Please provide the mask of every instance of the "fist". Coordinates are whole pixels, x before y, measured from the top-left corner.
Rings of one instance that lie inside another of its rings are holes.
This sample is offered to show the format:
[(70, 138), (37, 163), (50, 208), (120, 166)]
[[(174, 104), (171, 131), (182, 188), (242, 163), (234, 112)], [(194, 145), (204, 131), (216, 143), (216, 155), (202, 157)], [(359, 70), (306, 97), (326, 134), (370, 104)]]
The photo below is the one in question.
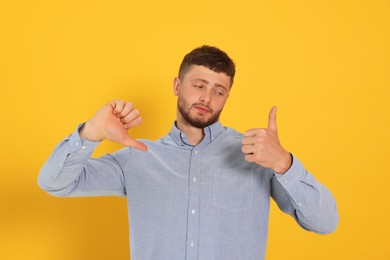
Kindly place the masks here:
[(290, 168), (292, 161), (290, 153), (285, 150), (281, 145), (279, 140), (278, 135), (276, 120), (276, 115), (277, 107), (274, 106), (270, 111), (269, 116), (268, 124), (268, 128), (259, 128), (248, 130), (244, 133), (244, 137), (242, 141), (242, 151), (245, 155), (245, 160), (249, 162), (254, 162), (264, 167), (272, 169), (274, 172), (282, 174), (286, 172)]
[(145, 151), (148, 149), (146, 145), (132, 138), (128, 134), (128, 130), (141, 124), (142, 120), (137, 109), (129, 102), (125, 102), (121, 100), (114, 100), (97, 111), (95, 115), (89, 120), (85, 124), (79, 131), (81, 137), (93, 141), (101, 141), (105, 139), (116, 142), (126, 146), (129, 146)]

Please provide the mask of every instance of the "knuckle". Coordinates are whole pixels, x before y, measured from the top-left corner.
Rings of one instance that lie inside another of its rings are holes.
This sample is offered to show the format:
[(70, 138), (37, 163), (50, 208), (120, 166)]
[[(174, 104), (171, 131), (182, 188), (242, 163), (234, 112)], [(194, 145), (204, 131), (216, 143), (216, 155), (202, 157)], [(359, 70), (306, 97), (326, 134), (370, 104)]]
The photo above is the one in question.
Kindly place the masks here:
[(133, 107), (133, 103), (129, 102), (128, 101), (125, 105), (125, 108), (129, 110), (132, 110), (134, 106)]
[(263, 135), (267, 134), (267, 130), (265, 129), (259, 129), (259, 133)]
[(256, 139), (257, 144), (258, 143), (262, 143), (264, 140), (265, 139), (261, 136), (258, 136)]
[(254, 159), (254, 161), (259, 162), (257, 163), (262, 163), (263, 162), (263, 158), (261, 156), (257, 155), (256, 155)]
[(111, 101), (117, 106), (123, 104), (123, 101), (121, 100), (117, 100), (119, 99)]

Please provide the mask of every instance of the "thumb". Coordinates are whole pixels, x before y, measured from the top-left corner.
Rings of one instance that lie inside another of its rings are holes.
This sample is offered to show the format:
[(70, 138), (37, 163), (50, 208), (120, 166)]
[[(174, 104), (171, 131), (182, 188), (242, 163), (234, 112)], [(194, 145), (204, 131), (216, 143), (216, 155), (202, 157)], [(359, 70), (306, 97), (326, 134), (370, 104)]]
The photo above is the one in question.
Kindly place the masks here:
[(127, 135), (118, 143), (121, 143), (123, 145), (128, 146), (144, 151), (148, 151), (148, 147), (143, 143), (136, 140), (132, 138)]
[(277, 107), (275, 106), (273, 106), (270, 111), (269, 113), (268, 128), (270, 130), (277, 132), (277, 128), (276, 117)]

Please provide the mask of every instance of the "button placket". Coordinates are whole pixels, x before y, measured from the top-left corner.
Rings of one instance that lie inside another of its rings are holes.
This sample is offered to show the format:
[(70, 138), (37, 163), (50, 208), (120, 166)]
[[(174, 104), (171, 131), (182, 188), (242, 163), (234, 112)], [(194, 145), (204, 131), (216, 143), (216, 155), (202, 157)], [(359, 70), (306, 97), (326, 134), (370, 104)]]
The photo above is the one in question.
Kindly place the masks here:
[(199, 216), (198, 212), (199, 204), (199, 191), (200, 193), (199, 186), (198, 177), (200, 173), (200, 161), (199, 154), (200, 156), (199, 150), (194, 149), (191, 155), (190, 167), (189, 178), (189, 188), (188, 221), (187, 228), (188, 246), (187, 255), (186, 259), (190, 260), (191, 259), (197, 259), (198, 250), (197, 249), (197, 245), (196, 241), (198, 241), (199, 229)]

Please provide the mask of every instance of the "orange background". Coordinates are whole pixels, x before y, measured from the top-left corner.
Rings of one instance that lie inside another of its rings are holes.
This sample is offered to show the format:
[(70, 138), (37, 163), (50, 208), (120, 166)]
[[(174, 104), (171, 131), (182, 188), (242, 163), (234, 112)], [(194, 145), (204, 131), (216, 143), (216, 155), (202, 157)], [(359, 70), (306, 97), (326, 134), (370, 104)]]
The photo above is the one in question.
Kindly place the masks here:
[[(390, 2), (386, 0), (360, 1), (220, 1), (106, 1), (102, 0), (62, 1), (15, 1), (0, 2), (0, 83), (1, 89), (0, 116), (1, 120), (0, 181), (0, 259), (80, 260), (91, 259), (129, 259), (126, 200), (122, 198), (54, 198), (41, 191), (36, 183), (38, 171), (57, 143), (73, 131), (78, 124), (86, 120), (100, 107), (112, 99), (117, 98), (133, 101), (141, 111), (145, 122), (130, 133), (137, 138), (156, 139), (167, 133), (175, 117), (176, 100), (172, 91), (172, 81), (183, 55), (195, 47), (205, 44), (215, 45), (228, 52), (237, 64), (237, 77), (221, 120), (224, 124), (242, 131), (256, 127), (266, 127), (268, 112), (272, 105), (278, 105), (278, 127), (283, 145), (297, 156), (314, 175), (332, 191), (338, 202), (341, 223), (334, 234), (323, 236), (304, 231), (272, 203), (267, 259), (390, 259), (388, 218), (390, 211), (389, 177), (390, 89)], [(94, 154), (99, 155), (118, 149), (120, 145), (104, 142)]]

